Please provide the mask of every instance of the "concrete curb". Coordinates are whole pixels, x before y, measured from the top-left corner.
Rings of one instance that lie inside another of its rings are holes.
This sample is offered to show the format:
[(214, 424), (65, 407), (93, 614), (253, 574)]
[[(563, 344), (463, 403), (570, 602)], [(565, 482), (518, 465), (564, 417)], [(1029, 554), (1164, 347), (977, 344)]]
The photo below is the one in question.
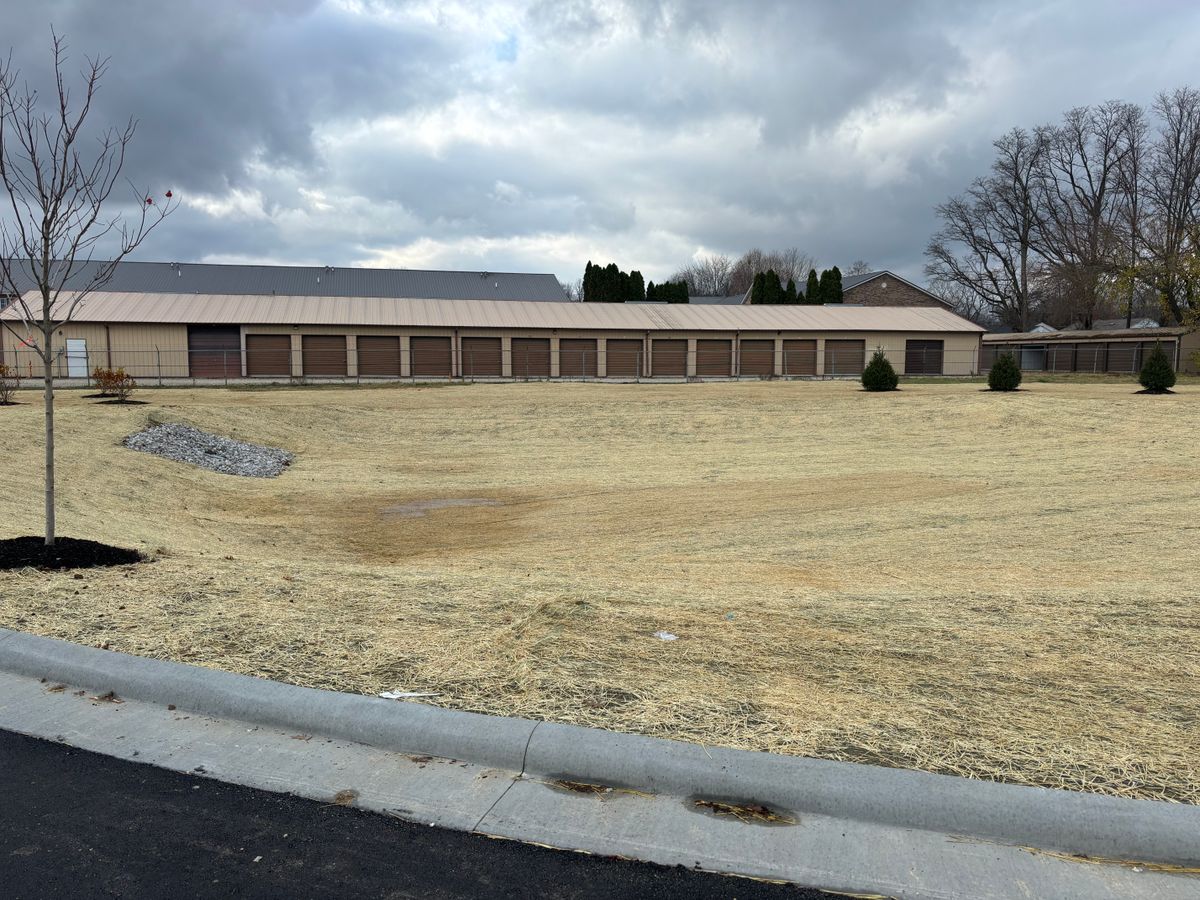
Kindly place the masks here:
[(393, 751), (450, 758), (546, 778), (563, 778), (660, 794), (758, 803), (795, 813), (837, 817), (1095, 857), (1200, 866), (1200, 807), (981, 782), (914, 771), (717, 748), (587, 728), (459, 712), (422, 705), (292, 686), (252, 677), (85, 647), (0, 628), (0, 670), (55, 681), (204, 714), (348, 740)]

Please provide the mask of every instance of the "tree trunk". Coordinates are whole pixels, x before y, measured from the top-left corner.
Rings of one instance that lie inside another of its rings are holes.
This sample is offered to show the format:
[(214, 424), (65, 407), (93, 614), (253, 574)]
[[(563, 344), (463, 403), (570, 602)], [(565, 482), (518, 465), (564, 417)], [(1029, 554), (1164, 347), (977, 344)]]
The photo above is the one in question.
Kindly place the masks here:
[(50, 339), (46, 337), (43, 354), (44, 378), (45, 442), (45, 546), (55, 546), (55, 487), (54, 432), (53, 356), (50, 350)]

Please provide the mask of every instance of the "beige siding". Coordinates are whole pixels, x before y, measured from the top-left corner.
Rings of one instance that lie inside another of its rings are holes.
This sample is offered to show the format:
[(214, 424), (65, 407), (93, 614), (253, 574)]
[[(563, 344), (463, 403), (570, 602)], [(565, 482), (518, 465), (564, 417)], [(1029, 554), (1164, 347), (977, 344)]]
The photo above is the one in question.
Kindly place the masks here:
[[(83, 339), (86, 343), (89, 372), (97, 368), (123, 368), (135, 378), (142, 379), (159, 376), (160, 370), (163, 377), (188, 377), (187, 330), (185, 325), (133, 324), (68, 323), (55, 331), (53, 347), (57, 355), (55, 373), (66, 377), (67, 365), (65, 355), (66, 341)], [(5, 327), (3, 337), (5, 363), (17, 365), (24, 377), (36, 377), (40, 372), (40, 358), (36, 351), (20, 345), (19, 338)], [(14, 324), (13, 329), (23, 338), (33, 338), (23, 326)]]
[[(346, 334), (348, 351), (353, 351), (356, 336), (388, 335), (400, 337), (402, 374), (409, 375), (409, 338), (421, 335), (449, 336), (457, 349), (463, 336), (501, 337), (504, 354), (504, 372), (510, 372), (512, 337), (549, 337), (555, 347), (561, 338), (595, 338), (599, 352), (598, 375), (605, 376), (607, 339), (631, 339), (643, 342), (648, 338), (687, 340), (689, 349), (688, 372), (694, 372), (696, 340), (727, 340), (733, 343), (733, 375), (740, 363), (738, 349), (741, 340), (765, 340), (775, 342), (774, 372), (781, 375), (783, 341), (794, 339), (816, 340), (817, 373), (822, 375), (825, 340), (863, 340), (868, 357), (876, 347), (883, 347), (898, 372), (903, 373), (906, 341), (913, 339), (944, 341), (944, 375), (964, 375), (978, 372), (979, 336), (974, 333), (949, 332), (843, 331), (785, 330), (778, 331), (646, 330), (435, 328), (406, 328), (360, 325), (250, 325), (242, 327), (243, 337), (248, 334), (288, 334), (294, 346), (293, 375), (302, 375), (301, 335), (308, 334)], [(156, 378), (160, 362), (163, 377), (188, 377), (187, 328), (183, 325), (116, 324), (72, 323), (56, 334), (55, 350), (63, 348), (68, 337), (86, 340), (90, 367), (113, 365), (123, 367), (138, 379)], [(37, 360), (32, 350), (18, 351), (13, 334), (4, 333), (5, 361), (21, 360), (20, 365), (37, 371)], [(354, 353), (348, 352), (347, 371), (355, 372)], [(649, 374), (650, 357), (643, 360), (643, 374)], [(66, 375), (66, 359), (60, 359), (60, 374)], [(557, 360), (552, 356), (552, 371), (558, 371)]]

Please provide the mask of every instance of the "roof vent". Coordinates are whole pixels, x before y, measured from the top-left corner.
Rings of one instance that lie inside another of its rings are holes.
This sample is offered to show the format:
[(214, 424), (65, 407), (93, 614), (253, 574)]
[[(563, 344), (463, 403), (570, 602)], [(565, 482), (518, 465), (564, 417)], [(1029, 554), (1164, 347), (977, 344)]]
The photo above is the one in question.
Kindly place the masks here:
[(490, 277), (491, 273), (487, 271), (484, 271), (480, 273), (481, 280), (482, 279), (486, 279)]

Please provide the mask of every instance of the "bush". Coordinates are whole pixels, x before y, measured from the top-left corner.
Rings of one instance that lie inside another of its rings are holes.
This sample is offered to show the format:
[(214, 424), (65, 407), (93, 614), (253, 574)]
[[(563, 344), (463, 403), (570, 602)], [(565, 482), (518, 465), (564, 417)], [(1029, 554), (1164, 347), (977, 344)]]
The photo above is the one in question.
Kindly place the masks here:
[(19, 386), (20, 382), (20, 376), (17, 368), (8, 366), (4, 364), (0, 364), (0, 405), (9, 405), (12, 401), (13, 395)]
[(101, 395), (114, 397), (119, 402), (125, 402), (136, 388), (136, 380), (121, 368), (112, 369), (98, 368), (93, 372), (92, 377)]
[(1015, 391), (1021, 383), (1022, 375), (1020, 368), (1015, 356), (1011, 353), (1002, 353), (996, 357), (988, 374), (988, 381), (989, 389), (993, 391)]
[(1165, 393), (1176, 384), (1176, 375), (1169, 359), (1158, 342), (1145, 360), (1139, 375), (1139, 382), (1148, 393)]
[(897, 388), (899, 380), (898, 376), (882, 349), (877, 349), (864, 370), (861, 377), (863, 388), (868, 391), (891, 391)]

